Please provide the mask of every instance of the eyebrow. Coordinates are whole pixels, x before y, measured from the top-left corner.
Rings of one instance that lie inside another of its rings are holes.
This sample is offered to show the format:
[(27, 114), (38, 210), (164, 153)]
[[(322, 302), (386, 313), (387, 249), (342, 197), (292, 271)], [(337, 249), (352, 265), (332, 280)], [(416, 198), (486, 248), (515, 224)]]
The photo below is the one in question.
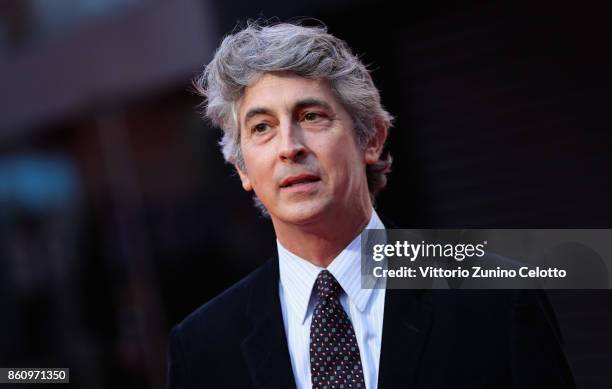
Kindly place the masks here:
[(251, 118), (257, 115), (264, 114), (271, 114), (271, 110), (261, 107), (254, 107), (247, 112), (245, 116), (244, 123), (248, 122)]
[(295, 104), (294, 109), (303, 109), (309, 107), (320, 107), (327, 110), (332, 111), (332, 109), (330, 105), (326, 102), (319, 99), (313, 98), (307, 98), (300, 100)]
[[(327, 110), (332, 111), (331, 105), (324, 101), (316, 98), (306, 98), (300, 100), (294, 105), (293, 109), (298, 110), (310, 107), (320, 107)], [(271, 115), (273, 110), (263, 107), (255, 107), (250, 109), (246, 114), (244, 120), (245, 123), (249, 121), (253, 117), (261, 114), (264, 115)]]

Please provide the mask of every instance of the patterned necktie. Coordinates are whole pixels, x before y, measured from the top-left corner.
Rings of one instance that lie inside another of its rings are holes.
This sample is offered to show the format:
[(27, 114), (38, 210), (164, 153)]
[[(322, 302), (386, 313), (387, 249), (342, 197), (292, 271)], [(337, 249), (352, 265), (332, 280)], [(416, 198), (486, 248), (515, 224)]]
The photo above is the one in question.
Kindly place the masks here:
[(342, 291), (341, 286), (329, 271), (323, 270), (318, 275), (314, 288), (319, 297), (319, 301), (315, 308), (310, 329), (310, 356), (312, 389), (341, 389), (356, 388), (365, 389), (365, 385), (359, 350), (353, 327), (339, 300), (339, 296)]

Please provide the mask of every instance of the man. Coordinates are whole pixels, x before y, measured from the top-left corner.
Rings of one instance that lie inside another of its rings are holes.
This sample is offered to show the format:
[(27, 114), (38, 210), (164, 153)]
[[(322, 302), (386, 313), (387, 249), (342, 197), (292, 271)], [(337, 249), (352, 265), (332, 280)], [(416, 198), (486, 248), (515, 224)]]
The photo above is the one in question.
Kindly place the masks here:
[(246, 28), (224, 39), (208, 67), (194, 84), (206, 99), (206, 115), (225, 132), (221, 144), (225, 159), (235, 166), (245, 191), (253, 191), (260, 208), (270, 217), (277, 237), (278, 255), (234, 286), (198, 309), (173, 329), (170, 337), (169, 388), (448, 388), (573, 387), (573, 382), (559, 345), (558, 333), (550, 309), (540, 295), (510, 292), (423, 291), (367, 289), (360, 288), (360, 232), (367, 228), (385, 228), (372, 206), (375, 196), (385, 185), (391, 161), (381, 157), (392, 117), (384, 108), (368, 71), (342, 40), (326, 33), (325, 29), (286, 24), (264, 26), (249, 24)]

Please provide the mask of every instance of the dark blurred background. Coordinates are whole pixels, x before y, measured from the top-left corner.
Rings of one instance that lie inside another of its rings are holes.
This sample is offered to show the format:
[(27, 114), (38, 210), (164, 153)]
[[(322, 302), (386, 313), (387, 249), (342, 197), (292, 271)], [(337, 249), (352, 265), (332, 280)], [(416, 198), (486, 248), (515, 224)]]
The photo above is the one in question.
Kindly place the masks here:
[[(387, 147), (396, 159), (388, 190), (379, 197), (379, 211), (404, 228), (612, 228), (611, 43), (612, 4), (607, 1), (573, 2), (421, 2), (399, 6), (370, 1), (316, 1), (293, 3), (277, 0), (247, 1), (153, 0), (0, 0), (0, 367), (71, 367), (71, 388), (160, 388), (164, 387), (166, 336), (171, 326), (264, 261), (275, 249), (272, 225), (260, 217), (229, 166), (224, 164), (216, 143), (221, 134), (199, 118), (194, 107), (200, 102), (190, 91), (190, 80), (210, 58), (221, 37), (249, 17), (315, 17), (327, 23), (330, 32), (346, 40), (371, 68), (387, 109), (398, 118)], [(557, 291), (550, 294), (564, 335), (568, 357), (580, 388), (609, 388), (612, 383), (612, 294), (601, 291)]]

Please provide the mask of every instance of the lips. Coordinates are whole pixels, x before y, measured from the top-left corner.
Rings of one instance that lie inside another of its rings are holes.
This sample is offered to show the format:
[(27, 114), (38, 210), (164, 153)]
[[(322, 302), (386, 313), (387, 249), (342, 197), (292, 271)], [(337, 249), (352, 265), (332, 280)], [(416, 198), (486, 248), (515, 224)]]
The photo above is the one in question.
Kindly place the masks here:
[(312, 174), (302, 174), (288, 177), (281, 181), (280, 186), (281, 188), (285, 188), (302, 184), (320, 181), (320, 177)]

